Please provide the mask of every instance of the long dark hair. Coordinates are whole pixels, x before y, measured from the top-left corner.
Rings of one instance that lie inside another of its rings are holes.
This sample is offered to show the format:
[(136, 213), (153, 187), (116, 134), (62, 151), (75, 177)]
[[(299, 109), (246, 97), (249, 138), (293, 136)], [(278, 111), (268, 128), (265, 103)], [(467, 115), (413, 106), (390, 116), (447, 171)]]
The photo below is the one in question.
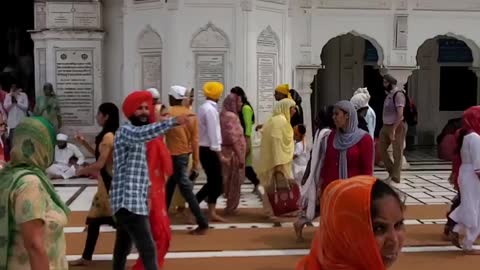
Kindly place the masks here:
[(460, 128), (457, 140), (457, 146), (455, 150), (457, 154), (460, 154), (461, 149), (463, 144), (464, 138), (468, 133), (467, 129), (463, 128)]
[(106, 116), (108, 114), (108, 118), (105, 123), (103, 127), (101, 132), (97, 135), (95, 139), (95, 143), (98, 145), (103, 139), (104, 135), (110, 132), (115, 134), (115, 133), (119, 127), (120, 122), (119, 111), (118, 107), (115, 104), (108, 102), (100, 105), (98, 109), (99, 113), (101, 113)]
[[(242, 102), (242, 104), (249, 106), (252, 108), (252, 123), (255, 123), (255, 116), (253, 108), (249, 102), (246, 95), (244, 91), (241, 87), (237, 86), (235, 86), (235, 87), (231, 89), (231, 93), (233, 93), (237, 95), (241, 98)], [(245, 122), (244, 120), (242, 111), (239, 112), (239, 116), (241, 123), (241, 124), (245, 131)]]
[(331, 105), (327, 107), (322, 107), (319, 111), (314, 122), (314, 134), (318, 131), (316, 130), (321, 130), (325, 128), (328, 128), (333, 129), (335, 126), (333, 120), (334, 106)]

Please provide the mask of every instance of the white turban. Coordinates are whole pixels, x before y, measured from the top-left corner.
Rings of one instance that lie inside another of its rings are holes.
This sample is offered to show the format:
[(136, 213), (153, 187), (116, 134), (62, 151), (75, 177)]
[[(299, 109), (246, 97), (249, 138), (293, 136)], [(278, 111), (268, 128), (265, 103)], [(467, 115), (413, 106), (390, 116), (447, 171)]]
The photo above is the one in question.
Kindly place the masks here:
[(368, 103), (370, 99), (370, 95), (368, 89), (369, 88), (359, 88), (354, 92), (353, 96), (354, 94), (354, 96), (361, 93), (364, 94), (366, 94), (368, 97)]
[(352, 97), (350, 101), (354, 106), (356, 110), (357, 110), (368, 107), (370, 96), (364, 93), (357, 93)]
[(151, 93), (154, 100), (155, 99), (160, 99), (160, 95), (158, 90), (155, 88), (150, 88), (146, 90)]
[(62, 133), (58, 134), (57, 135), (56, 140), (59, 141), (66, 141), (68, 140), (68, 136), (64, 134), (60, 134)]

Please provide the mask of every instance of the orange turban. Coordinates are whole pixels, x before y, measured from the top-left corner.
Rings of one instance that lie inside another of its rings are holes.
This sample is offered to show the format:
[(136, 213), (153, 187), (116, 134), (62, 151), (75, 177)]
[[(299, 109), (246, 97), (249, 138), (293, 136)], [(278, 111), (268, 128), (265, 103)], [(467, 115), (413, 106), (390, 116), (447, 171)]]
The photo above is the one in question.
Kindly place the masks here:
[(370, 209), (371, 207), (371, 191), (376, 180), (373, 176), (358, 176), (348, 179), (335, 181), (328, 185), (323, 194), (321, 201), (321, 213), (322, 215), (319, 228), (312, 243), (310, 254), (299, 262), (296, 268), (298, 270), (312, 270), (335, 269), (356, 270), (360, 269), (365, 270), (385, 270), (385, 268), (373, 233)]
[(289, 89), (289, 84), (281, 84), (276, 87), (275, 91), (284, 95), (287, 95), (287, 98), (291, 99), (290, 88)]
[(147, 102), (150, 112), (151, 110), (150, 106), (151, 107), (153, 103), (153, 97), (151, 93), (145, 90), (141, 90), (139, 91), (135, 91), (129, 94), (125, 99), (122, 106), (122, 110), (124, 114), (127, 118), (129, 118), (134, 115), (135, 112), (140, 106), (143, 102)]

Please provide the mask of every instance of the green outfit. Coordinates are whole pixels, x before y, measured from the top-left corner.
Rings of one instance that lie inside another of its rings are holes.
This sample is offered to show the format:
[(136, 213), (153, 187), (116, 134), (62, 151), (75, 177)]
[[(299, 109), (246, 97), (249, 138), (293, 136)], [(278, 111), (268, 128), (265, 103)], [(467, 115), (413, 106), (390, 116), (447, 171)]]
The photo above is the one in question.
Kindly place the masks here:
[(55, 141), (55, 134), (53, 128), (48, 121), (40, 117), (24, 118), (16, 128), (12, 144), (11, 161), (0, 174), (0, 270), (16, 270), (31, 269), (28, 254), (24, 246), (20, 229), (21, 224), (38, 219), (43, 220), (45, 225), (45, 243), (51, 269), (61, 270), (68, 269), (66, 258), (66, 250), (63, 229), (67, 222), (68, 209), (55, 191), (54, 188), (45, 174), (45, 170), (53, 161)]
[[(254, 113), (252, 108), (250, 105), (246, 104), (242, 106), (242, 113), (244, 124), (244, 130), (245, 136), (249, 138), (247, 141), (249, 149), (253, 149), (252, 148), (252, 142), (251, 138), (253, 130), (253, 117)], [(253, 155), (253, 151), (251, 150), (250, 151), (246, 159), (246, 165), (247, 167), (252, 166)]]
[(56, 96), (39, 96), (37, 98), (34, 110), (34, 116), (40, 116), (48, 120), (52, 124), (57, 132), (62, 125), (61, 114), (59, 104)]

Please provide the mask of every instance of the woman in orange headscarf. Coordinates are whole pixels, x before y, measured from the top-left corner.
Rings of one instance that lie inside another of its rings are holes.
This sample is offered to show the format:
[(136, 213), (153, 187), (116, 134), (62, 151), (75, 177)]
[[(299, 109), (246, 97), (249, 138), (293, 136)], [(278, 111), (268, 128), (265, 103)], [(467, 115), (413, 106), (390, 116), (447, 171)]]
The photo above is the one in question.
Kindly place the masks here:
[[(165, 257), (168, 251), (171, 238), (170, 222), (167, 212), (165, 188), (166, 180), (173, 174), (173, 165), (170, 153), (161, 136), (147, 143), (147, 159), (151, 184), (150, 189), (150, 194), (149, 198), (150, 210), (149, 216), (153, 239), (154, 239), (157, 251), (158, 264), (161, 270), (165, 261)], [(153, 112), (150, 114), (151, 118), (150, 122), (162, 121), (167, 117), (164, 105), (158, 104), (152, 107)], [(140, 270), (144, 269), (142, 261), (139, 257), (132, 270)]]
[(296, 270), (330, 270), (334, 269), (351, 270), (384, 270), (388, 268), (395, 262), (399, 255), (403, 244), (404, 235), (403, 212), (403, 206), (398, 194), (388, 185), (370, 176), (358, 176), (349, 179), (333, 181), (324, 191), (321, 204), (322, 217), (319, 229), (315, 236), (309, 255), (301, 260), (297, 266)]

